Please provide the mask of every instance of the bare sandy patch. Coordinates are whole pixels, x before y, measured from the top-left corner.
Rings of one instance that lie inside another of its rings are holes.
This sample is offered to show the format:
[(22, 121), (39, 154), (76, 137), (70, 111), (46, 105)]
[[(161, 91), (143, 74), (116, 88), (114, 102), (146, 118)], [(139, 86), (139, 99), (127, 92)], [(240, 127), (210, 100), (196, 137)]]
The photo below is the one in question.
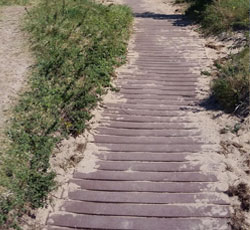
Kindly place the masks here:
[(22, 30), (21, 22), (24, 15), (25, 11), (24, 7), (18, 6), (10, 6), (8, 7), (2, 7), (0, 10), (0, 36), (1, 40), (0, 45), (0, 141), (2, 144), (4, 137), (4, 130), (8, 122), (11, 113), (11, 109), (14, 105), (17, 100), (20, 93), (25, 87), (29, 69), (33, 62), (31, 54), (29, 51), (27, 43), (27, 36)]

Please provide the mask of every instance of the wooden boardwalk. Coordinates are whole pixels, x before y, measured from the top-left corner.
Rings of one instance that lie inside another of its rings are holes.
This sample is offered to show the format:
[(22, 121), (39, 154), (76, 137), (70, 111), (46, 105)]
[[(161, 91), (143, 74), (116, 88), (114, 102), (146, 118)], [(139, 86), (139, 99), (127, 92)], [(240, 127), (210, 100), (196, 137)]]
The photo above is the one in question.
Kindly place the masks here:
[(208, 171), (202, 170), (202, 163), (194, 157), (205, 153), (210, 147), (210, 143), (205, 143), (197, 126), (190, 118), (185, 108), (195, 101), (197, 76), (194, 71), (199, 65), (203, 58), (197, 59), (187, 57), (194, 51), (202, 51), (202, 47), (194, 37), (181, 28), (188, 23), (179, 15), (169, 15), (146, 13), (142, 4), (143, 0), (131, 0), (126, 3), (131, 6), (135, 13), (136, 20), (134, 45), (129, 51), (129, 62), (127, 70), (121, 71), (118, 77), (118, 83), (120, 90), (116, 95), (125, 98), (124, 102), (106, 104), (100, 126), (96, 130), (93, 142), (98, 148), (98, 152), (92, 152), (97, 157), (96, 170), (85, 172), (78, 168), (71, 182), (79, 187), (68, 195), (60, 210), (50, 215), (48, 221), (47, 229), (52, 230), (92, 229), (175, 230), (229, 230), (228, 219), (230, 215), (229, 206), (223, 188), (217, 187), (216, 165), (212, 165)]

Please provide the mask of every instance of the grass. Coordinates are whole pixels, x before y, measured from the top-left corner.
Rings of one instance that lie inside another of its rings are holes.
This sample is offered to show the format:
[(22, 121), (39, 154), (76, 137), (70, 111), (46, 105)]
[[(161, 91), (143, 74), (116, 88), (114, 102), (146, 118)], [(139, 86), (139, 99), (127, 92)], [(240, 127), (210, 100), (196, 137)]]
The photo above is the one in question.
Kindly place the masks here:
[(50, 168), (49, 159), (54, 147), (61, 139), (70, 135), (77, 135), (83, 132), (86, 127), (86, 123), (91, 117), (91, 111), (95, 106), (106, 89), (112, 87), (111, 82), (115, 67), (120, 66), (125, 60), (129, 31), (132, 20), (132, 13), (128, 7), (114, 5), (106, 6), (87, 0), (44, 0), (30, 11), (26, 21), (26, 30), (30, 33), (32, 48), (37, 59), (29, 82), (30, 88), (27, 92), (23, 94), (13, 114), (12, 124), (7, 133), (9, 140), (9, 144), (5, 152), (1, 154), (0, 181), (0, 229), (18, 228), (18, 220), (22, 214), (27, 213), (29, 209), (43, 206), (46, 202), (48, 193), (55, 188), (54, 178), (55, 174)]
[(237, 32), (242, 34), (243, 39), (240, 39), (237, 46), (243, 50), (237, 54), (229, 56), (227, 61), (219, 63), (220, 61), (217, 62), (217, 78), (213, 81), (212, 88), (213, 94), (223, 109), (228, 112), (234, 112), (239, 115), (245, 116), (249, 114), (249, 89), (250, 85), (249, 78), (250, 80), (249, 71), (249, 44), (245, 44), (249, 39), (249, 34), (248, 30), (249, 24), (249, 0), (176, 0), (176, 3), (181, 3), (185, 2), (188, 3), (188, 7), (186, 11), (187, 16), (188, 16), (196, 22), (200, 24), (202, 32), (206, 35), (219, 35), (223, 34), (229, 37), (231, 36), (232, 32)]
[(216, 65), (218, 70), (217, 77), (213, 82), (212, 87), (212, 91), (215, 96), (217, 100), (221, 105), (227, 112), (234, 112), (238, 114), (244, 115), (248, 115), (249, 111), (249, 96), (250, 92), (249, 91), (250, 85), (249, 62), (249, 48), (247, 47), (240, 52), (240, 53), (230, 56), (228, 60), (224, 63)]
[(189, 2), (189, 7), (186, 12), (187, 15), (197, 22), (200, 23), (203, 30), (206, 34), (216, 34), (218, 35), (223, 32), (236, 31), (247, 31), (249, 24), (249, 1), (247, 0), (188, 0), (176, 0), (177, 3), (184, 2)]
[(243, 30), (247, 31), (248, 30), (249, 22), (249, 1), (247, 0), (219, 0), (221, 1), (216, 1), (212, 4), (207, 7), (204, 13), (204, 17), (202, 19), (202, 27), (207, 29), (209, 33), (218, 34), (225, 31), (236, 31)]

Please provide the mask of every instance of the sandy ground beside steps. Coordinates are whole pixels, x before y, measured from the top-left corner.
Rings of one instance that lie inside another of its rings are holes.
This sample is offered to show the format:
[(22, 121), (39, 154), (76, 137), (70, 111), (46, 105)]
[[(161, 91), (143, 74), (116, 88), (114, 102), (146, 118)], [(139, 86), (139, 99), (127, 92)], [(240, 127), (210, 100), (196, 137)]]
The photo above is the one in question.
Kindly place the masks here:
[(27, 37), (21, 29), (21, 22), (24, 15), (25, 11), (24, 7), (16, 6), (10, 6), (8, 7), (2, 7), (0, 10), (0, 36), (1, 40), (0, 45), (0, 142), (2, 142), (4, 128), (8, 119), (10, 115), (10, 110), (16, 100), (18, 95), (24, 87), (27, 78), (27, 74), (32, 63), (32, 58), (26, 43)]

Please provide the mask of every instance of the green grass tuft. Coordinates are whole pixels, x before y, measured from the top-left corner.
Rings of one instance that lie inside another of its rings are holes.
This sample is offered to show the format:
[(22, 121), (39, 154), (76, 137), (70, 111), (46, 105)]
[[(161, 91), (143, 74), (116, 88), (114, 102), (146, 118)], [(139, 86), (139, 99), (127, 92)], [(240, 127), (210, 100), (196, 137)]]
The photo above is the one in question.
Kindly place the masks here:
[(212, 88), (213, 93), (220, 104), (226, 111), (231, 112), (235, 112), (242, 115), (248, 115), (249, 111), (249, 99), (250, 91), (249, 93), (250, 84), (249, 61), (249, 46), (242, 51), (238, 54), (232, 55), (228, 61), (222, 65), (217, 65), (218, 70), (218, 74), (216, 78), (213, 83)]
[(132, 13), (128, 7), (114, 5), (106, 6), (87, 0), (44, 0), (30, 11), (26, 21), (26, 30), (31, 34), (31, 44), (37, 59), (29, 84), (31, 89), (22, 95), (19, 103), (14, 112), (12, 124), (7, 133), (10, 140), (9, 148), (1, 155), (0, 180), (0, 229), (8, 229), (12, 227), (17, 227), (18, 218), (30, 208), (36, 208), (44, 205), (49, 192), (55, 188), (54, 178), (55, 174), (50, 170), (49, 159), (52, 151), (59, 140), (70, 135), (77, 135), (83, 132), (86, 127), (86, 123), (91, 117), (91, 110), (95, 107), (101, 96), (111, 84), (111, 78), (114, 72), (114, 68), (121, 65), (125, 60), (130, 27), (132, 22)]
[(247, 0), (221, 0), (219, 1), (214, 1), (214, 3), (208, 6), (204, 13), (204, 15), (202, 19), (202, 26), (210, 33), (214, 34), (218, 34), (225, 31), (236, 31), (243, 30), (247, 31), (248, 30), (249, 22), (249, 1)]
[(249, 112), (249, 89), (250, 85), (249, 66), (249, 44), (245, 44), (249, 39), (249, 34), (248, 30), (249, 24), (249, 0), (176, 0), (176, 3), (181, 3), (185, 2), (189, 4), (186, 13), (193, 20), (201, 25), (202, 32), (203, 32), (207, 35), (220, 35), (222, 32), (228, 36), (232, 32), (236, 31), (242, 34), (242, 39), (239, 39), (237, 46), (243, 50), (240, 53), (229, 56), (227, 62), (215, 63), (215, 67), (217, 68), (217, 78), (213, 81), (212, 88), (213, 95), (214, 95), (221, 106), (228, 112), (234, 112), (240, 115), (246, 116)]
[(219, 34), (223, 32), (238, 31), (247, 31), (249, 24), (249, 0), (176, 0), (176, 3), (184, 2), (184, 1), (190, 4), (186, 12), (187, 15), (197, 22), (200, 23), (202, 28), (206, 34)]

